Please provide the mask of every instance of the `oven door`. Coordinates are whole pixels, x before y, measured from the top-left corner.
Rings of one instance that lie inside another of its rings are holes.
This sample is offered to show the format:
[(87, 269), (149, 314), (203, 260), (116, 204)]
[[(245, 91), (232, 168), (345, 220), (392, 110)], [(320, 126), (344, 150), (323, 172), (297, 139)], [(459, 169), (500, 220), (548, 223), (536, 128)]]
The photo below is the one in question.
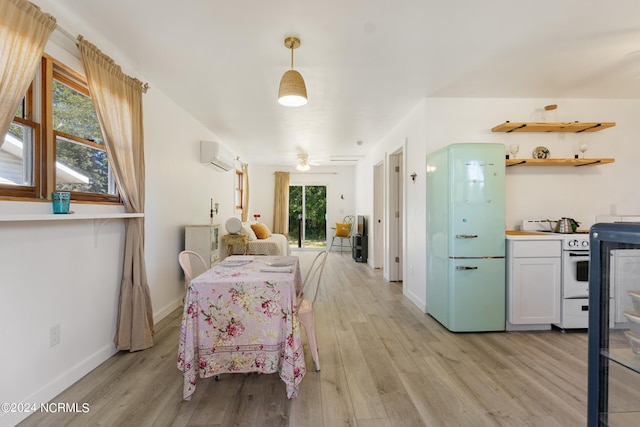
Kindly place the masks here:
[(562, 254), (563, 264), (563, 298), (587, 298), (589, 294), (588, 290), (589, 280), (588, 276), (589, 268), (589, 250), (564, 250)]

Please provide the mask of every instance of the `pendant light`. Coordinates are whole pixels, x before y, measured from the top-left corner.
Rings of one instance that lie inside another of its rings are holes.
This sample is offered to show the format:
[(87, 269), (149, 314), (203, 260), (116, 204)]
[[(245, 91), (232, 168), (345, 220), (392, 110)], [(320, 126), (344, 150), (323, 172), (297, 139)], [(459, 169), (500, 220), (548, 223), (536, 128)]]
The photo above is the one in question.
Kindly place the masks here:
[(300, 46), (300, 40), (295, 37), (287, 37), (284, 41), (285, 46), (289, 49), (291, 49), (291, 69), (285, 72), (281, 79), (278, 94), (278, 101), (281, 105), (293, 107), (305, 105), (307, 102), (307, 95), (305, 83), (300, 73), (293, 69), (293, 51)]

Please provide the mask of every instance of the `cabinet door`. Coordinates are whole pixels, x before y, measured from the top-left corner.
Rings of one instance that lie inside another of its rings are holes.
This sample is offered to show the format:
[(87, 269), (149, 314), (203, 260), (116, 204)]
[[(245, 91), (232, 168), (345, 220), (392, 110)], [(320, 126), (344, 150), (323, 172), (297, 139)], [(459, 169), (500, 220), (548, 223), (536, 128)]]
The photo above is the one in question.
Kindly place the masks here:
[(201, 255), (207, 265), (208, 269), (217, 263), (219, 259), (219, 251), (218, 236), (219, 228), (216, 224), (215, 226), (185, 226), (185, 250), (190, 250), (196, 252)]
[(560, 321), (561, 286), (561, 259), (556, 257), (548, 258), (513, 258), (509, 280), (509, 300), (508, 321), (513, 324), (545, 324), (556, 323)]

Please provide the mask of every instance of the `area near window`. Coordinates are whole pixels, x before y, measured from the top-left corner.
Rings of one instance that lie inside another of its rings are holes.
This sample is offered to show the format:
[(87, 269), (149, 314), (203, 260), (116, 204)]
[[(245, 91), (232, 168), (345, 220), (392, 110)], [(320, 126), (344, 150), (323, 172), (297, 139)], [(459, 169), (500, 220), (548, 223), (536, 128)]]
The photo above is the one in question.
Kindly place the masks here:
[(239, 210), (243, 209), (243, 190), (244, 192), (243, 181), (244, 175), (242, 171), (236, 169), (235, 174), (235, 208)]
[(0, 148), (0, 196), (39, 199), (48, 199), (52, 191), (70, 191), (74, 201), (119, 202), (114, 178), (108, 160), (106, 148), (86, 82), (85, 77), (45, 54), (42, 60), (42, 67), (18, 109), (14, 120)]

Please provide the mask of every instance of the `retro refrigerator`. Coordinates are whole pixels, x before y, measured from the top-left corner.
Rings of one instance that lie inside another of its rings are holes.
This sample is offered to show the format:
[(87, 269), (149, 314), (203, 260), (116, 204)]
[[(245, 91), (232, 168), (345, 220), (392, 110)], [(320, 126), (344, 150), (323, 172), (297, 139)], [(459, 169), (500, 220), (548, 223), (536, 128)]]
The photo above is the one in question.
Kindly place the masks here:
[(427, 282), (426, 307), (429, 314), (452, 332), (505, 331), (505, 148), (503, 144), (485, 143), (461, 143), (451, 145), (427, 155), (426, 194), (427, 208)]

